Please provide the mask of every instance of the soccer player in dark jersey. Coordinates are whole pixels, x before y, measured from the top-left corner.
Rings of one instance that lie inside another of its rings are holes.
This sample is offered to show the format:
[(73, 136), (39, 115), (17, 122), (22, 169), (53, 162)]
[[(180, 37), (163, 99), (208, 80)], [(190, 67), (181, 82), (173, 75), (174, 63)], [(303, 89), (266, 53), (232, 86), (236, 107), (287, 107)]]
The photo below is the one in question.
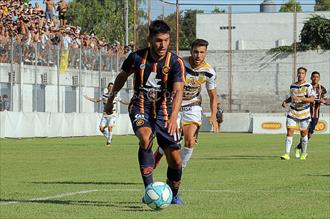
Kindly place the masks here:
[(167, 182), (171, 188), (173, 193), (173, 197), (172, 204), (184, 205), (181, 199), (178, 195), (182, 172), (182, 164), (180, 152), (181, 145), (179, 141), (177, 119), (181, 105), (183, 94), (183, 90), (185, 79), (185, 70), (183, 61), (176, 55), (168, 51), (170, 40), (170, 27), (163, 21), (157, 20), (152, 22), (149, 28), (149, 34), (148, 39), (150, 47), (131, 53), (122, 65), (122, 70), (115, 80), (114, 85), (106, 106), (106, 111), (111, 115), (112, 103), (115, 95), (124, 85), (130, 75), (134, 74), (134, 94), (129, 105), (129, 114), (135, 134), (139, 140), (138, 161), (139, 159), (140, 170), (145, 188), (153, 181), (153, 174), (154, 159), (152, 150), (153, 138), (156, 137), (158, 145), (164, 149), (168, 164), (167, 175)]
[[(328, 99), (327, 98), (327, 90), (320, 84), (319, 83), (320, 77), (320, 73), (316, 71), (312, 72), (311, 77), (313, 89), (316, 95), (314, 101), (310, 106), (311, 121), (308, 128), (308, 138), (311, 138), (319, 119), (320, 108), (321, 104), (326, 104)], [(300, 158), (302, 148), (301, 141), (296, 147), (296, 149), (295, 154), (296, 158)]]

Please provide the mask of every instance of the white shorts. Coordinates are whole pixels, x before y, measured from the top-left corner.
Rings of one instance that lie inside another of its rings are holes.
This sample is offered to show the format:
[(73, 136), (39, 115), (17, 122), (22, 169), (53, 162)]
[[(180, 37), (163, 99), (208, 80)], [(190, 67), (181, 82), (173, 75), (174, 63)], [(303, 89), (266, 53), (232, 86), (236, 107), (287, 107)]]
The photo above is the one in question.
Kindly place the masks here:
[(202, 122), (202, 107), (197, 105), (195, 106), (183, 106), (182, 105), (181, 110), (179, 113), (178, 120), (180, 125), (185, 126), (183, 125), (195, 124), (199, 126), (201, 126)]
[(107, 115), (105, 116), (104, 114), (101, 119), (100, 124), (99, 126), (102, 127), (114, 126), (116, 122), (116, 115), (109, 115), (111, 116)]
[(287, 128), (291, 128), (296, 129), (294, 128), (299, 128), (299, 130), (306, 130), (308, 128), (310, 121), (311, 120), (306, 120), (300, 121), (299, 119), (295, 119), (287, 117), (287, 121), (286, 122)]

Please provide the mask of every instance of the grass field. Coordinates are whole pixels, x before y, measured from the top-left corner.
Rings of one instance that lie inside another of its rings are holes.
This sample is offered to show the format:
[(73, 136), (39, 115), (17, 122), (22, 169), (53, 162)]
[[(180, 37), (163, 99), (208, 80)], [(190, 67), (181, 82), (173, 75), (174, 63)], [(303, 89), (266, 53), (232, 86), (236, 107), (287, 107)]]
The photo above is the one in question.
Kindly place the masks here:
[[(330, 140), (328, 135), (314, 135), (310, 142), (309, 155), (305, 162), (293, 158), (287, 162), (279, 159), (283, 151), (284, 135), (220, 134), (201, 134), (198, 145), (188, 166), (184, 171), (180, 194), (185, 202), (185, 207), (171, 206), (161, 211), (153, 211), (141, 202), (143, 186), (139, 171), (137, 157), (137, 141), (134, 136), (115, 136), (112, 148), (105, 148), (103, 137), (51, 138), (39, 138), (19, 140), (1, 140), (1, 194), (0, 210), (1, 218), (11, 219), (26, 218), (144, 218), (297, 218), (330, 218)], [(164, 159), (159, 168), (155, 170), (154, 179), (158, 181), (165, 181), (166, 171), (166, 163)], [(295, 136), (295, 144), (299, 137)]]

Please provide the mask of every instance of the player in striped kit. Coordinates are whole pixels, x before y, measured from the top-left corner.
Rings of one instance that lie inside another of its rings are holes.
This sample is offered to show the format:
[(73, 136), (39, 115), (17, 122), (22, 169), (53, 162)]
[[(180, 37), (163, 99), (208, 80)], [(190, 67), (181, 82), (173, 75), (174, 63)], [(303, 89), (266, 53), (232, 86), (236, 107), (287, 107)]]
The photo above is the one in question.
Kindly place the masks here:
[(301, 160), (305, 160), (307, 156), (308, 134), (308, 128), (310, 121), (310, 104), (314, 102), (314, 92), (311, 84), (305, 80), (307, 69), (303, 67), (299, 67), (297, 71), (297, 75), (298, 81), (294, 83), (290, 86), (290, 97), (281, 103), (284, 108), (289, 102), (289, 108), (287, 116), (287, 135), (285, 143), (285, 154), (281, 156), (281, 159), (286, 160), (290, 160), (290, 152), (293, 140), (294, 129), (298, 126), (300, 130), (302, 146), (302, 153), (300, 157)]
[[(315, 98), (314, 102), (310, 105), (311, 121), (308, 128), (308, 139), (310, 139), (312, 135), (313, 134), (319, 119), (320, 109), (321, 104), (326, 104), (328, 99), (326, 93), (327, 95), (327, 90), (320, 84), (319, 83), (320, 77), (320, 73), (316, 71), (315, 71), (311, 73), (312, 86), (315, 93)], [(296, 158), (300, 158), (300, 156), (302, 152), (302, 144), (301, 142), (297, 145), (296, 149), (296, 153), (295, 154)]]
[[(120, 98), (116, 96), (113, 101), (113, 108), (112, 113), (113, 114), (109, 115), (104, 111), (100, 122), (99, 129), (106, 139), (106, 146), (109, 147), (111, 146), (112, 138), (112, 131), (114, 126), (115, 126), (117, 115), (117, 103), (119, 102), (123, 104), (128, 105), (129, 102), (127, 100), (123, 100)], [(97, 99), (89, 97), (85, 95), (84, 96), (86, 99), (96, 103), (102, 102), (105, 106), (109, 97), (110, 92), (112, 91), (113, 84), (114, 83), (110, 82), (105, 90), (105, 91), (101, 98)]]
[[(184, 58), (184, 62), (186, 71), (186, 78), (182, 104), (179, 116), (179, 121), (184, 138), (184, 146), (181, 151), (182, 167), (185, 168), (193, 153), (194, 146), (197, 142), (198, 132), (202, 122), (202, 109), (201, 105), (202, 101), (201, 92), (202, 86), (205, 85), (207, 91), (210, 99), (211, 116), (209, 120), (214, 132), (218, 132), (218, 125), (216, 117), (217, 109), (216, 73), (214, 70), (205, 60), (207, 52), (208, 42), (202, 39), (197, 39), (192, 42), (190, 52), (191, 56)], [(159, 163), (164, 153), (160, 146), (154, 155), (155, 161), (155, 169)]]

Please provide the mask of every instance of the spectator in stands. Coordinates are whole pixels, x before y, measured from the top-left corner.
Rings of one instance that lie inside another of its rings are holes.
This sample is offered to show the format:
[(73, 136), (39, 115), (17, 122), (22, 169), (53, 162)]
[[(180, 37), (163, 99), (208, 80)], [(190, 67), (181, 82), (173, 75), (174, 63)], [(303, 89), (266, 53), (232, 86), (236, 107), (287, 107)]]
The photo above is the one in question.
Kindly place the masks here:
[(60, 0), (59, 4), (58, 2), (57, 10), (59, 13), (60, 26), (65, 26), (67, 22), (66, 18), (66, 14), (69, 6), (64, 0)]
[(55, 4), (54, 4), (53, 0), (45, 0), (42, 2), (46, 4), (46, 6), (45, 17), (47, 21), (49, 21), (53, 19), (54, 13)]
[(3, 105), (2, 96), (0, 94), (0, 112), (3, 111)]

